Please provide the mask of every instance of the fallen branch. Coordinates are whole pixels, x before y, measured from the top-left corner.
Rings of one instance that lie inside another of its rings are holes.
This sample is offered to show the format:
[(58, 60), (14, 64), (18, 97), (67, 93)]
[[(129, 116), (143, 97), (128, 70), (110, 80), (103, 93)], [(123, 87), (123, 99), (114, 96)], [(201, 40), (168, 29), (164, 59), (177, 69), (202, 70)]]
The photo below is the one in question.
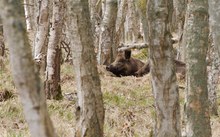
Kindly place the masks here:
[(121, 43), (120, 46), (120, 48), (118, 48), (118, 51), (122, 51), (130, 49), (137, 49), (148, 48), (148, 44), (146, 43)]

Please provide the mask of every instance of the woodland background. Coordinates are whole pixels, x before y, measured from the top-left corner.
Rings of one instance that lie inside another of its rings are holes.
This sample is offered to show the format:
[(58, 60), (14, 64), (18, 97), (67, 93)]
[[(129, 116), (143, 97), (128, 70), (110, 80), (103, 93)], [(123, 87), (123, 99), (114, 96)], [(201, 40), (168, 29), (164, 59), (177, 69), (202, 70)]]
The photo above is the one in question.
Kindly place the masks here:
[[(220, 25), (220, 2), (216, 0), (193, 1), (179, 0), (88, 0), (26, 0), (22, 1), (16, 0), (0, 0), (0, 25), (1, 29), (0, 38), (0, 137), (18, 137), (35, 136), (50, 137), (59, 136), (63, 137), (78, 136), (135, 137), (151, 136), (164, 137), (190, 136), (203, 137), (219, 137), (220, 120), (218, 116), (219, 110), (219, 85)], [(117, 54), (118, 49), (132, 49), (132, 56), (146, 62), (150, 59), (151, 67), (151, 73), (141, 77), (128, 76), (119, 78), (106, 71), (105, 66), (113, 62)], [(186, 62), (186, 74), (185, 79), (181, 79), (175, 72), (174, 58)]]

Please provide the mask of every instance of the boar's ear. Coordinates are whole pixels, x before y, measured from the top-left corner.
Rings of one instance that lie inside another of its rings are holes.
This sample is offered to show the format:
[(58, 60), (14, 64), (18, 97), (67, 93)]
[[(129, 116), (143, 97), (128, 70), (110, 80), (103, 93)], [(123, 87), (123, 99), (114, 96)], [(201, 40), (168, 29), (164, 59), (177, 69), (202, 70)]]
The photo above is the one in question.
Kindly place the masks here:
[(125, 59), (130, 59), (131, 55), (131, 50), (126, 50), (124, 51)]

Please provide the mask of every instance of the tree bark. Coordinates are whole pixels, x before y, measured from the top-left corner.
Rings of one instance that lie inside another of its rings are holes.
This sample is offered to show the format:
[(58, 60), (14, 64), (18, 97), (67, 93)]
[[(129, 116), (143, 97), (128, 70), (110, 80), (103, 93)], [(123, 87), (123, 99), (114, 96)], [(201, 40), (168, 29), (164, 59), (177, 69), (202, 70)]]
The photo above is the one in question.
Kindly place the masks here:
[(142, 26), (144, 35), (143, 40), (144, 38), (144, 42), (148, 42), (147, 39), (148, 36), (147, 35), (148, 28), (147, 23), (147, 16), (146, 12), (147, 8), (146, 10), (147, 6), (146, 8), (147, 2), (147, 0), (139, 0), (135, 3), (137, 3), (139, 15), (140, 15)]
[(56, 135), (51, 121), (48, 113), (45, 98), (45, 94), (43, 91), (42, 84), (39, 77), (36, 73), (34, 67), (34, 63), (32, 59), (31, 49), (28, 42), (28, 38), (26, 32), (24, 9), (20, 0), (15, 0), (11, 1), (5, 0), (0, 0), (0, 6), (1, 14), (3, 18), (4, 30), (10, 53), (10, 60), (12, 71), (13, 77), (15, 84), (20, 96), (24, 111), (25, 118), (29, 126), (32, 137), (56, 137)]
[(210, 12), (209, 17), (210, 15), (209, 19), (211, 30), (213, 37), (213, 42), (216, 47), (217, 47), (219, 56), (220, 58), (220, 32), (219, 34), (220, 30), (220, 9), (219, 4), (220, 6), (220, 1), (218, 0), (208, 0), (209, 4), (209, 14)]
[(114, 59), (117, 55), (117, 52), (115, 54), (114, 51), (117, 51), (117, 48), (120, 46), (120, 42), (125, 42), (124, 33), (124, 24), (125, 22), (128, 9), (128, 7), (127, 0), (124, 0), (119, 3), (118, 4), (118, 10), (116, 22), (116, 31), (114, 39), (115, 50), (113, 50), (113, 55)]
[(187, 118), (186, 127), (187, 137), (211, 137), (211, 129), (210, 124), (209, 107), (208, 96), (207, 85), (207, 81), (206, 56), (208, 45), (208, 36), (209, 32), (208, 19), (208, 0), (200, 1), (202, 0), (195, 0), (189, 2), (187, 8), (186, 21), (186, 25), (184, 33), (186, 40), (186, 69), (187, 74), (186, 81), (187, 85), (186, 92), (186, 120)]
[(100, 29), (101, 19), (102, 21), (101, 16), (102, 16), (101, 13), (101, 0), (89, 0), (90, 13), (91, 17), (92, 27), (92, 31), (94, 35), (94, 45), (96, 49), (98, 49), (99, 39)]
[(156, 112), (156, 121), (154, 135), (156, 137), (177, 137), (181, 136), (180, 125), (180, 117), (179, 100), (178, 87), (176, 83), (175, 65), (174, 62), (173, 48), (171, 42), (171, 35), (169, 26), (170, 26), (173, 9), (173, 2), (170, 0), (148, 0), (148, 6), (147, 11), (148, 15), (148, 24), (149, 32), (148, 30), (149, 50), (150, 58), (151, 72), (153, 92), (155, 100)]
[(36, 16), (36, 21), (37, 25), (36, 29), (37, 29), (36, 31), (34, 43), (34, 58), (39, 67), (41, 67), (45, 60), (46, 54), (46, 49), (45, 51), (47, 44), (47, 38), (49, 31), (49, 0), (37, 0), (38, 3), (36, 8), (38, 9), (37, 12), (38, 12)]
[(73, 1), (69, 0), (68, 5), (72, 5), (69, 8), (69, 23), (71, 27), (69, 29), (69, 37), (71, 40), (71, 46), (73, 53), (73, 58), (74, 68), (76, 76), (75, 77), (77, 84), (77, 94), (78, 98), (76, 112), (76, 132), (75, 137), (103, 137), (104, 112), (103, 102), (100, 84), (99, 74), (98, 76), (96, 57), (94, 51), (94, 47), (89, 14), (88, 5), (88, 1), (82, 0), (75, 0)]
[(46, 74), (45, 89), (47, 94), (47, 98), (52, 99), (60, 99), (62, 96), (61, 91), (60, 78), (61, 52), (60, 42), (62, 35), (63, 22), (64, 18), (64, 13), (65, 5), (64, 0), (54, 0), (53, 3), (53, 10), (52, 21), (52, 25), (50, 29), (50, 34), (47, 52), (47, 59)]
[(138, 38), (138, 34), (140, 29), (140, 22), (138, 17), (136, 16), (138, 15), (136, 11), (135, 2), (134, 0), (127, 0), (128, 8), (127, 16), (126, 16), (127, 18), (126, 19), (125, 32), (126, 30), (125, 34), (126, 42), (129, 42), (136, 43)]
[(213, 116), (214, 115), (218, 116), (218, 110), (217, 93), (217, 87), (219, 79), (220, 60), (219, 55), (218, 57), (218, 52), (217, 47), (214, 46), (212, 41), (211, 39), (209, 55), (210, 56), (210, 60), (211, 64), (210, 69), (208, 72), (208, 96), (210, 104), (210, 112)]
[(113, 43), (115, 32), (115, 27), (117, 15), (117, 0), (106, 0), (106, 10), (104, 11), (104, 15), (101, 26), (101, 29), (99, 43), (98, 59), (98, 63), (100, 64), (109, 65), (112, 61), (113, 63), (113, 49), (115, 49)]
[(184, 24), (185, 20), (186, 8), (187, 3), (186, 0), (173, 0), (175, 13), (175, 22), (177, 26), (176, 27), (176, 33), (178, 42), (177, 45), (178, 43), (177, 52), (177, 59), (184, 61), (185, 61), (185, 44), (183, 40), (183, 32)]
[(34, 29), (35, 24), (34, 21), (34, 0), (24, 0), (24, 6), (26, 19), (27, 31), (35, 30)]

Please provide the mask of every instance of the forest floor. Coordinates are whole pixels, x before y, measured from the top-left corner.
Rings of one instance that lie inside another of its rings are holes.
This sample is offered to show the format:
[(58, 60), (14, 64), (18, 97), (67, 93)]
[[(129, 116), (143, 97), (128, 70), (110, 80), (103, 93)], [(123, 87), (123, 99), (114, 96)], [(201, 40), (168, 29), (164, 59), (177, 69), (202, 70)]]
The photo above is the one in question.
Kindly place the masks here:
[[(132, 76), (119, 78), (117, 77), (112, 77), (109, 73), (105, 71), (104, 67), (100, 65), (99, 70), (101, 81), (105, 110), (105, 120), (104, 131), (105, 137), (148, 137), (152, 134), (154, 123), (155, 114), (154, 107), (154, 99), (151, 91), (150, 76), (148, 75), (138, 78)], [(0, 73), (0, 137), (29, 137), (30, 135), (28, 128), (23, 116), (22, 109), (18, 95), (13, 83), (8, 63), (7, 62), (1, 66)], [(75, 117), (74, 117), (76, 97), (76, 92), (72, 65), (66, 63), (62, 65), (61, 80), (62, 78), (61, 84), (64, 97), (62, 100), (47, 100), (48, 108), (52, 120), (57, 133), (61, 137), (73, 137), (74, 133)], [(212, 131), (213, 137), (220, 137), (220, 117), (212, 117), (211, 120)], [(179, 90), (180, 95), (181, 115), (183, 115), (184, 93), (184, 88)], [(184, 81), (179, 80), (178, 83), (182, 86), (184, 86)], [(5, 98), (6, 96), (11, 98)]]

